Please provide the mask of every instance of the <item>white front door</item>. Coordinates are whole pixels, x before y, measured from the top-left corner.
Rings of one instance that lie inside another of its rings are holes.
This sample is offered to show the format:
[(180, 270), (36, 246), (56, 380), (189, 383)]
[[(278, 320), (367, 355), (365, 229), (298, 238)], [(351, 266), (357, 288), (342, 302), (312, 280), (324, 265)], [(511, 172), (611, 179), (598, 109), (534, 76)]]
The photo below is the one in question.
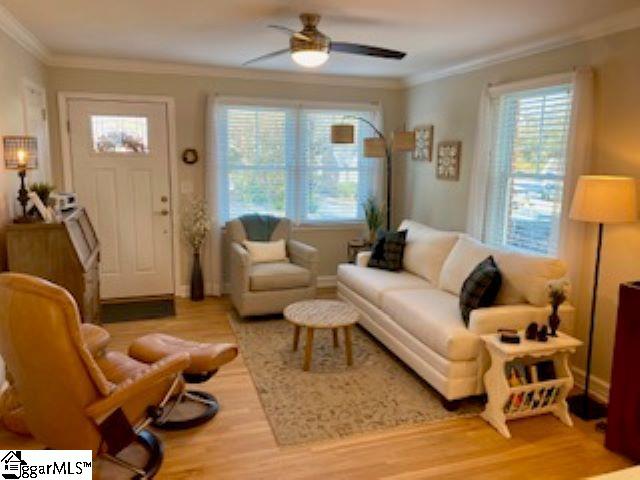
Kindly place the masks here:
[(69, 99), (68, 104), (72, 183), (80, 203), (86, 208), (97, 231), (100, 243), (101, 298), (117, 298), (173, 294), (172, 219), (170, 191), (168, 127), (167, 106), (163, 103)]

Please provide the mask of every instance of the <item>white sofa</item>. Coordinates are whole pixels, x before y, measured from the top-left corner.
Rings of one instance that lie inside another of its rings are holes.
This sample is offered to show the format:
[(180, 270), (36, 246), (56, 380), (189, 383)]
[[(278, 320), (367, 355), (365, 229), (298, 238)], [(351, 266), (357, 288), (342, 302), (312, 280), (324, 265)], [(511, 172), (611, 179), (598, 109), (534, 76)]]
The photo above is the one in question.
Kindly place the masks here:
[[(566, 270), (564, 263), (556, 259), (501, 250), (489, 247), (461, 233), (440, 231), (410, 220), (404, 220), (398, 230), (408, 229), (402, 272), (393, 272), (367, 267), (369, 252), (359, 254), (356, 264), (341, 264), (338, 269), (338, 296), (356, 307), (361, 315), (360, 324), (393, 352), (440, 393), (447, 408), (455, 408), (455, 400), (484, 393), (482, 377), (488, 366), (488, 358), (479, 335), (496, 332), (498, 328), (524, 329), (531, 322), (546, 323), (550, 310), (547, 300), (546, 288), (549, 281), (564, 277)], [(502, 272), (502, 285), (495, 306), (472, 311), (468, 328), (464, 323), (460, 313), (458, 296), (463, 282), (474, 267), (491, 254)], [(570, 331), (573, 324), (574, 308), (566, 304), (560, 308), (561, 329)]]

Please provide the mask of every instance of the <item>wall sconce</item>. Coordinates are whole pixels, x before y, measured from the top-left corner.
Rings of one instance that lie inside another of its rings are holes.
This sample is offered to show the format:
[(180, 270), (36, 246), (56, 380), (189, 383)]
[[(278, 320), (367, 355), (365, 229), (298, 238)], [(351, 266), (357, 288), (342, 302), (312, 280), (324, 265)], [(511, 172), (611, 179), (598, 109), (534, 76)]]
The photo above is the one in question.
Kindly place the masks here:
[(29, 219), (27, 215), (27, 205), (29, 200), (29, 196), (25, 184), (26, 171), (29, 169), (34, 169), (38, 167), (37, 144), (37, 138), (29, 136), (5, 136), (3, 139), (3, 147), (5, 167), (9, 170), (18, 170), (18, 175), (20, 179), (20, 187), (17, 198), (22, 207), (23, 214), (21, 218), (15, 218), (15, 223), (28, 223)]

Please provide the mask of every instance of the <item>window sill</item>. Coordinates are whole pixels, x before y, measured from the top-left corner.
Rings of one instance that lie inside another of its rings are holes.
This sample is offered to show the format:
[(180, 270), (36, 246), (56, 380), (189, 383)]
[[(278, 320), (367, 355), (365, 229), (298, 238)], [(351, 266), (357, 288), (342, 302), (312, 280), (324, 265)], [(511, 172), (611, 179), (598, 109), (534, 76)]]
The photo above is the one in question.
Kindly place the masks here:
[(341, 230), (356, 230), (365, 228), (365, 223), (344, 223), (336, 222), (334, 223), (328, 222), (326, 223), (311, 223), (295, 225), (293, 227), (293, 231), (317, 231), (328, 230), (332, 231)]

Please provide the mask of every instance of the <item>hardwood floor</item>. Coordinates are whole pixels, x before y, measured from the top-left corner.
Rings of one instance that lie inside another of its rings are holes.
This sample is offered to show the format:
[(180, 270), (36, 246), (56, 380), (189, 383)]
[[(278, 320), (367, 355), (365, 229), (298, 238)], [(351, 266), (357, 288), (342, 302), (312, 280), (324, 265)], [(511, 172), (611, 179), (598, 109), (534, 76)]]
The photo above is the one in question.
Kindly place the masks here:
[[(506, 440), (479, 418), (457, 419), (429, 425), (406, 427), (300, 446), (280, 447), (276, 444), (248, 371), (241, 357), (223, 368), (216, 377), (203, 385), (203, 389), (215, 393), (223, 407), (215, 420), (195, 430), (176, 432), (158, 432), (165, 446), (165, 461), (157, 478), (176, 479), (395, 479), (575, 479), (623, 468), (632, 463), (604, 449), (602, 434), (595, 432), (593, 423), (588, 424), (577, 419), (575, 428), (568, 428), (551, 416), (536, 417), (509, 423), (514, 438)], [(146, 333), (158, 331), (200, 341), (235, 341), (226, 317), (230, 307), (227, 299), (208, 299), (200, 304), (178, 299), (177, 318), (119, 323), (105, 326), (113, 334), (112, 348), (124, 351), (133, 339)], [(34, 441), (1, 431), (0, 449), (39, 448)]]

